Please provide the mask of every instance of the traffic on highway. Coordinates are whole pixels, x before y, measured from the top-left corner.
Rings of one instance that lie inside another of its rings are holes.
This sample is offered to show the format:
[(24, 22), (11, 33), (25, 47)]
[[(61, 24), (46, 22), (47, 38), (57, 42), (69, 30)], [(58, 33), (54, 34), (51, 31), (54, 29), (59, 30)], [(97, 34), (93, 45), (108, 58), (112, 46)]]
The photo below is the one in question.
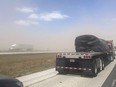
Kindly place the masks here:
[(0, 87), (116, 87), (116, 0), (0, 0)]

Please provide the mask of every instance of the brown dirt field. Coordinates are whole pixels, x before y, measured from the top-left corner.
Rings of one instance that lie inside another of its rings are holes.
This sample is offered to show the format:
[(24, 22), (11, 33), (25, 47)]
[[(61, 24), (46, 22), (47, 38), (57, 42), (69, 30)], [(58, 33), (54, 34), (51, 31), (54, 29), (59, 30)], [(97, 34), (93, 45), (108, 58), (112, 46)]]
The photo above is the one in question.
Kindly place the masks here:
[(38, 53), (36, 54), (14, 54), (4, 55), (0, 55), (0, 74), (8, 75), (13, 77), (17, 77), (29, 74), (36, 72), (37, 72), (51, 68), (55, 67), (55, 59), (56, 53)]

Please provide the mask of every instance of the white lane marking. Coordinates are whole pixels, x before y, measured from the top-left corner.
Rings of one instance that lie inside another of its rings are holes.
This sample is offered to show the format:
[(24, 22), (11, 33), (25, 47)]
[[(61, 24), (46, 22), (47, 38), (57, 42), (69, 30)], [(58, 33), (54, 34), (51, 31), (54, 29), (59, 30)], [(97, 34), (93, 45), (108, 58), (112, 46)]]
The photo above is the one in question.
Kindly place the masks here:
[(112, 87), (114, 87), (116, 84), (116, 80), (113, 80), (112, 85)]

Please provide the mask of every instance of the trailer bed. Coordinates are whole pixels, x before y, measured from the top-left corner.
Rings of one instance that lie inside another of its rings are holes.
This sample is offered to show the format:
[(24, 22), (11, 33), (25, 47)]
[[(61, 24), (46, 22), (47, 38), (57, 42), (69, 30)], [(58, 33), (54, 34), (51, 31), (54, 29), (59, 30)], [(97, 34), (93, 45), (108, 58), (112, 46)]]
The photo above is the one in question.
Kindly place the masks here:
[(106, 56), (109, 54), (106, 52), (65, 52), (67, 53), (63, 52), (65, 53), (58, 53), (56, 56), (56, 71), (58, 71), (60, 73), (68, 73), (70, 71), (81, 71), (90, 73), (94, 73), (94, 75), (96, 75), (95, 70), (95, 66), (96, 68), (97, 69), (102, 67), (103, 70), (104, 66), (104, 62), (106, 58), (107, 60)]
[[(93, 56), (99, 56), (99, 55), (107, 54), (106, 52), (64, 52), (64, 53), (59, 53), (56, 55), (56, 58), (76, 58), (79, 59), (80, 58), (80, 59), (83, 59), (86, 58), (89, 59), (90, 58), (91, 59)], [(88, 58), (87, 57), (88, 57)]]

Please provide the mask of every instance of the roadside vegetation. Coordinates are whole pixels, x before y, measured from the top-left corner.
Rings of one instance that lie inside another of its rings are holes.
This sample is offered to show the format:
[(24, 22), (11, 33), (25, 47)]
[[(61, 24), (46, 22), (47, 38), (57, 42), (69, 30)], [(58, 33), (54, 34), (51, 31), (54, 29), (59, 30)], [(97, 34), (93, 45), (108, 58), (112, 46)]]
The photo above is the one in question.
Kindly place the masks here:
[(0, 74), (8, 75), (13, 77), (17, 77), (29, 74), (36, 72), (37, 72), (48, 69), (55, 67), (55, 59), (56, 53), (39, 53), (37, 54), (14, 54), (4, 55), (0, 55)]

